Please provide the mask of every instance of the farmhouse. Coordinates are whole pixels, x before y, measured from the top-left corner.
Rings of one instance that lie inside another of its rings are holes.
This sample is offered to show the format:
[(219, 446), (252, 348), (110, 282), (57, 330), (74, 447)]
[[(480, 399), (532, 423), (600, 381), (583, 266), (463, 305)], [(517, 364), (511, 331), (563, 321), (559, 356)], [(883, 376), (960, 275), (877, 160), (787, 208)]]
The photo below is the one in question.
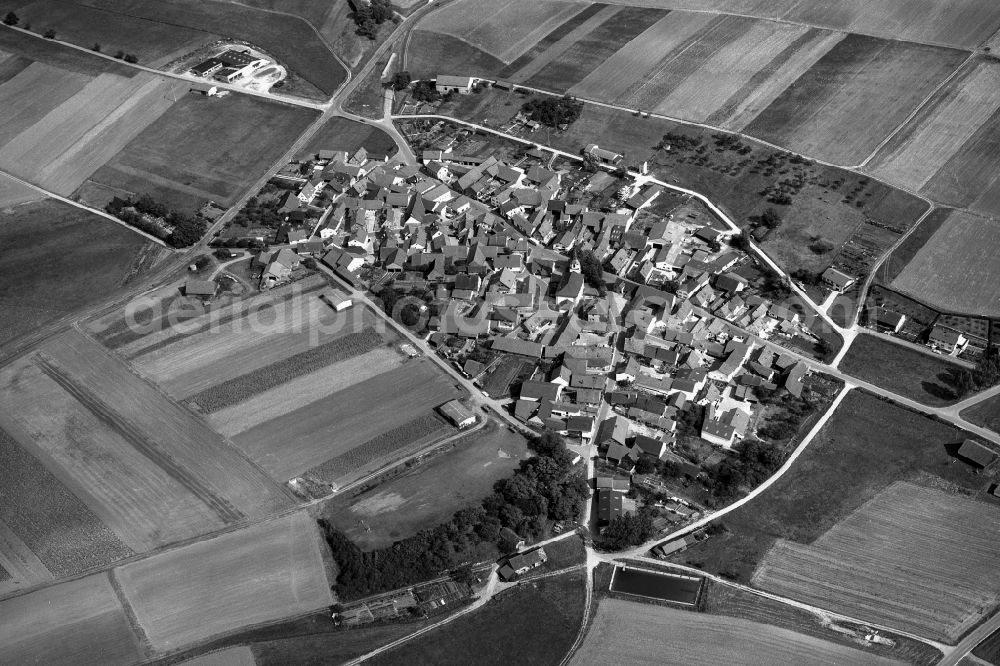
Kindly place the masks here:
[(939, 324), (935, 324), (929, 336), (928, 341), (929, 346), (934, 349), (943, 351), (948, 354), (953, 354), (962, 353), (968, 344), (968, 340), (961, 332), (946, 326)]
[(874, 307), (869, 310), (868, 319), (870, 324), (877, 329), (882, 330), (886, 330), (897, 333), (902, 329), (906, 319), (905, 315), (880, 307)]
[(184, 287), (185, 295), (208, 298), (214, 297), (217, 289), (217, 285), (214, 281), (208, 280), (187, 280)]
[(988, 468), (997, 458), (997, 454), (976, 440), (970, 439), (965, 439), (958, 450), (958, 456), (972, 463), (979, 468)]
[(828, 288), (839, 293), (843, 293), (852, 287), (856, 281), (853, 277), (842, 272), (834, 268), (830, 267), (825, 270), (821, 276), (822, 283)]
[(458, 428), (463, 428), (476, 424), (476, 417), (472, 412), (456, 399), (439, 406), (439, 411)]
[(476, 81), (474, 77), (462, 76), (442, 75), (438, 74), (436, 78), (436, 90), (442, 94), (446, 94), (450, 92), (457, 92), (460, 94), (469, 94)]
[(623, 155), (605, 149), (601, 149), (597, 144), (588, 144), (583, 152), (602, 164), (612, 166), (616, 166), (621, 163), (624, 158)]
[(542, 548), (538, 548), (527, 552), (518, 554), (509, 558), (508, 562), (499, 569), (498, 574), (505, 580), (510, 580), (531, 570), (540, 566), (547, 561), (547, 556)]

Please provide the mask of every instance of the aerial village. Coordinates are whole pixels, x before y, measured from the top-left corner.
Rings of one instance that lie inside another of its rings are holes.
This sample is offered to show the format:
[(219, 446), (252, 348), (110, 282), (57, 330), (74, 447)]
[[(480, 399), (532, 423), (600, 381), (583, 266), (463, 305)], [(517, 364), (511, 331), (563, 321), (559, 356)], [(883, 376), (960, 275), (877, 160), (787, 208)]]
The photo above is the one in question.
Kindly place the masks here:
[(386, 309), (528, 428), (560, 432), (583, 459), (596, 450), (597, 529), (644, 502), (657, 506), (661, 532), (698, 518), (712, 500), (705, 473), (746, 437), (783, 439), (795, 429), (774, 427), (793, 418), (774, 396), (801, 401), (807, 394), (833, 395), (829, 378), (811, 374), (800, 354), (817, 342), (798, 311), (771, 301), (767, 278), (753, 258), (735, 247), (734, 232), (697, 201), (676, 195), (621, 167), (622, 155), (591, 145), (582, 148), (588, 167), (534, 146), (499, 151), (475, 133), (437, 123), (430, 130), (437, 148), (422, 150), (421, 167), (394, 164), (384, 155), (326, 149), (286, 167), (259, 196), (270, 208), (271, 226), (231, 225), (216, 242), (218, 246), (262, 248), (254, 262), (262, 290), (285, 283), (309, 264), (381, 299)]

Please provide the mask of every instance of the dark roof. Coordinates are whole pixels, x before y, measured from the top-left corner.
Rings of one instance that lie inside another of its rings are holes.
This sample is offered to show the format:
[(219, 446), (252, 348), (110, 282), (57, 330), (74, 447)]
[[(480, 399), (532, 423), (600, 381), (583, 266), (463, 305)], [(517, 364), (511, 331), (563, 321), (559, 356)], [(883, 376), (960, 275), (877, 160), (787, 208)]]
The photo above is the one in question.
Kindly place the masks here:
[(959, 456), (976, 464), (981, 467), (985, 467), (992, 463), (996, 458), (997, 454), (976, 440), (965, 439), (957, 452)]
[(209, 280), (187, 280), (185, 283), (185, 294), (189, 296), (211, 296), (215, 294), (217, 287), (216, 282)]

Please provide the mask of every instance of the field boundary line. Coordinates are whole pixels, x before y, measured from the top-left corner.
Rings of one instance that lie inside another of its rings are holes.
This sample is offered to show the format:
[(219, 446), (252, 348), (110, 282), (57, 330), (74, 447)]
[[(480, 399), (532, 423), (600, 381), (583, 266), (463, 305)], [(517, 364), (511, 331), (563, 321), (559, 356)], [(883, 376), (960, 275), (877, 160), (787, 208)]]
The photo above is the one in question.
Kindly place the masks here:
[(116, 574), (118, 566), (116, 566), (106, 571), (106, 574), (110, 584), (125, 614), (128, 623), (130, 627), (139, 641), (144, 654), (147, 659), (153, 657), (156, 653), (149, 639), (124, 591), (121, 586)]
[(864, 169), (869, 163), (894, 137), (898, 135), (907, 124), (917, 116), (942, 89), (946, 86), (976, 57), (977, 53), (973, 50), (963, 62), (959, 64), (953, 72), (943, 79), (941, 83), (936, 87), (915, 107), (911, 113), (896, 126), (885, 139), (878, 144), (875, 148), (863, 161), (851, 168), (858, 169)]

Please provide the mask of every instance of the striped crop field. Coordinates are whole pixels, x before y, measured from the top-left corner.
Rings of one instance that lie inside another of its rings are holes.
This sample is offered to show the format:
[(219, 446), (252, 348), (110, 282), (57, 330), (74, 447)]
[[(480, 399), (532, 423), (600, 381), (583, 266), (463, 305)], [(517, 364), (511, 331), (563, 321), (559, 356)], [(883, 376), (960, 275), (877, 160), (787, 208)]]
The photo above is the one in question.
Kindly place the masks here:
[(921, 247), (890, 285), (894, 289), (929, 305), (951, 312), (992, 317), (1000, 316), (1000, 291), (996, 288), (1000, 281), (1000, 221), (964, 211), (954, 211)]
[(996, 543), (1000, 535), (1000, 507), (939, 489), (898, 481), (808, 545), (779, 540), (756, 571), (752, 582), (763, 589), (866, 621), (875, 622), (952, 644), (1000, 604), (1000, 580), (994, 574), (1000, 564)]
[(991, 59), (978, 59), (973, 61), (929, 102), (870, 162), (867, 169), (874, 174), (913, 190), (918, 190), (944, 204), (966, 206), (988, 214), (1000, 215), (1000, 184), (997, 177), (1000, 167), (1000, 64)]
[(639, 666), (714, 666), (718, 664), (755, 663), (782, 666), (796, 666), (803, 664), (818, 666), (836, 666), (842, 664), (870, 666), (902, 666), (902, 662), (895, 661), (786, 629), (738, 618), (719, 616), (612, 598), (606, 598), (600, 601), (595, 618), (582, 644), (570, 662), (571, 666), (594, 666), (617, 663)]
[(743, 129), (747, 133), (802, 153), (838, 164), (853, 165), (861, 162), (938, 86), (965, 60), (968, 54), (961, 51), (917, 44), (881, 40), (859, 35), (849, 35), (840, 41), (748, 124)]

